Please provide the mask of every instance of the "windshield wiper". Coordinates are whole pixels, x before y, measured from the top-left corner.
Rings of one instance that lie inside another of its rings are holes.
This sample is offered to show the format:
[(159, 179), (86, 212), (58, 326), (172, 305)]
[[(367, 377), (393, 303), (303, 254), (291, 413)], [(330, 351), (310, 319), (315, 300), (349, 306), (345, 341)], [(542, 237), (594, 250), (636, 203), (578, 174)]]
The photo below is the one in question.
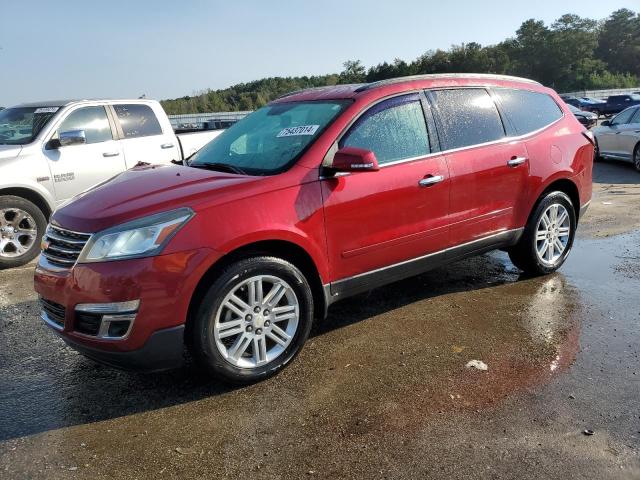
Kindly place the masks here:
[(206, 162), (202, 163), (197, 164), (191, 163), (190, 166), (196, 168), (202, 168), (219, 171), (233, 173), (242, 175), (246, 175), (246, 172), (240, 168), (236, 166), (228, 164), (216, 162)]

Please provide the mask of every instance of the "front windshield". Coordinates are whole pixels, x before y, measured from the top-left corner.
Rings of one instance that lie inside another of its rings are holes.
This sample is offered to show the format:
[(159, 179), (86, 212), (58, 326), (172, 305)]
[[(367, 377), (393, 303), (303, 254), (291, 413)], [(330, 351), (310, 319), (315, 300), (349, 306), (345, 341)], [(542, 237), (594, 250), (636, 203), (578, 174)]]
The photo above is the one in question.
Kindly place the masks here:
[(0, 145), (24, 145), (32, 142), (38, 134), (55, 114), (60, 107), (15, 107), (0, 111)]
[(189, 165), (193, 167), (210, 167), (214, 169), (226, 166), (231, 170), (252, 175), (268, 175), (277, 173), (288, 168), (321, 133), (348, 105), (351, 101), (311, 101), (274, 104), (264, 107), (246, 117), (221, 134), (193, 156)]

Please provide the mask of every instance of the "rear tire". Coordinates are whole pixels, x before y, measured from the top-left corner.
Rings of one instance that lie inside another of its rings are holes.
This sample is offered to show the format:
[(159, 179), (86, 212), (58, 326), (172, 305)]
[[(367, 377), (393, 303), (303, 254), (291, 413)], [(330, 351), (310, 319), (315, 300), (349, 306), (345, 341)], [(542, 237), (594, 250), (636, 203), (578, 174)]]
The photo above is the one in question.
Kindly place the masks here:
[(554, 191), (545, 195), (537, 205), (529, 219), (519, 243), (508, 250), (509, 256), (514, 265), (529, 275), (545, 275), (555, 271), (565, 262), (573, 243), (577, 223), (574, 207), (570, 199), (564, 192)]
[(597, 141), (597, 139), (595, 143), (594, 156), (594, 162), (599, 162), (603, 160), (602, 155), (601, 157), (599, 146)]
[(313, 299), (311, 289), (304, 275), (293, 264), (276, 257), (261, 256), (240, 260), (225, 268), (211, 286), (202, 301), (195, 316), (189, 346), (198, 364), (211, 374), (230, 384), (248, 384), (273, 376), (285, 367), (299, 352), (309, 336), (313, 317)]
[(0, 197), (0, 269), (17, 267), (26, 264), (35, 258), (40, 252), (40, 243), (47, 225), (47, 221), (42, 211), (33, 203), (23, 198), (9, 195)]

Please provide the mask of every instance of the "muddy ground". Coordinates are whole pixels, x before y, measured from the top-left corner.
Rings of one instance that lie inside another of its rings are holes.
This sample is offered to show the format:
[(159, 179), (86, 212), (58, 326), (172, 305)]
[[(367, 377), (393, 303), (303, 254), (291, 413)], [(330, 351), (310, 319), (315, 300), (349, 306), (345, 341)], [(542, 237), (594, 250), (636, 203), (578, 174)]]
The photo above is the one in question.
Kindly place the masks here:
[[(298, 359), (278, 377), (253, 386), (233, 390), (206, 379), (190, 368), (162, 374), (140, 375), (104, 368), (74, 353), (42, 325), (31, 284), (33, 266), (0, 272), (0, 478), (407, 478), (518, 478), (640, 479), (640, 174), (624, 164), (602, 163), (596, 165), (593, 203), (582, 223), (572, 254), (559, 273), (543, 278), (523, 278), (501, 251), (471, 259), (335, 304), (326, 323), (318, 327)], [(471, 359), (483, 360), (490, 368), (485, 372), (464, 368)]]

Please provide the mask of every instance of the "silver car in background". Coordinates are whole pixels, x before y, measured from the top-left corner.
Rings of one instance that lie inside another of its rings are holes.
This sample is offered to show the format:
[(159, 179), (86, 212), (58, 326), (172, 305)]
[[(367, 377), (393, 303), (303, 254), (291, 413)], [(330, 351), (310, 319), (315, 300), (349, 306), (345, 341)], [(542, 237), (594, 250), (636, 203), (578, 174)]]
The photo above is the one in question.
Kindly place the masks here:
[(596, 157), (598, 158), (622, 160), (631, 162), (635, 165), (636, 170), (640, 172), (640, 105), (630, 107), (624, 110), (612, 118), (611, 120), (605, 121), (598, 127), (593, 130), (596, 140)]

